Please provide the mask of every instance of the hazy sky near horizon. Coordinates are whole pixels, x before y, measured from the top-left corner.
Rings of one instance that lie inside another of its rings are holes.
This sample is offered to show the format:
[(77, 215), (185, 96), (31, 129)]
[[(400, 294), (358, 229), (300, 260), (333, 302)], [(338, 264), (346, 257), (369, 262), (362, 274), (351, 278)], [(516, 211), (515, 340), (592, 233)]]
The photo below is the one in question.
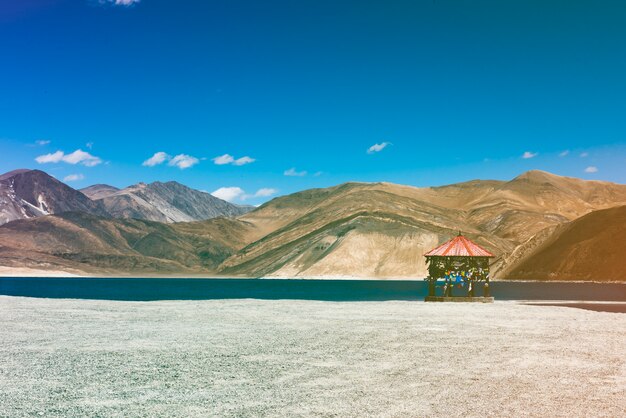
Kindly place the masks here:
[(347, 181), (388, 181), (419, 186), (438, 185), (478, 178), (507, 179), (534, 168), (562, 175), (626, 183), (626, 1), (400, 1), (86, 0), (23, 0), (0, 2), (0, 168), (2, 172), (24, 167), (41, 169), (77, 188), (100, 182), (121, 187), (141, 181), (173, 180), (229, 198), (235, 202), (257, 204), (274, 196), (313, 187), (324, 187)]

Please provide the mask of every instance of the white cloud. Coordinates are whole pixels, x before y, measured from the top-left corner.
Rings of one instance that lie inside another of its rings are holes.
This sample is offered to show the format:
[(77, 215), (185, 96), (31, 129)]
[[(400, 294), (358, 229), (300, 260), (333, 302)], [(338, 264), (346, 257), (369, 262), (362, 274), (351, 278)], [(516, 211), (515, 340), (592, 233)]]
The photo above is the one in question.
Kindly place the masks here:
[(584, 171), (587, 173), (596, 173), (598, 172), (598, 168), (594, 166), (588, 166)]
[(71, 174), (63, 178), (64, 183), (65, 182), (69, 182), (82, 180), (84, 179), (84, 175), (82, 174)]
[(101, 159), (79, 149), (72, 153), (68, 154), (63, 157), (63, 161), (72, 164), (80, 164), (84, 165), (88, 167), (92, 167), (102, 163)]
[(142, 0), (99, 0), (101, 4), (111, 3), (117, 6), (130, 6), (134, 4), (138, 3)]
[(169, 161), (168, 165), (173, 166), (178, 166), (181, 170), (184, 169), (189, 168), (199, 163), (199, 160), (195, 157), (189, 155), (183, 154), (179, 154), (174, 157)]
[(585, 158), (588, 157), (589, 153), (587, 152), (582, 152), (580, 155), (581, 158)]
[(269, 197), (276, 194), (278, 191), (277, 189), (269, 188), (263, 188), (259, 189), (256, 193), (252, 194), (247, 194), (242, 188), (238, 187), (223, 187), (218, 189), (210, 194), (221, 199), (229, 202), (240, 201), (242, 202), (249, 199), (254, 198), (258, 198)]
[(52, 142), (49, 140), (38, 140), (34, 143), (36, 143), (36, 145), (42, 146), (50, 144)]
[(302, 171), (298, 172), (295, 168), (291, 168), (285, 171), (284, 170), (284, 175), (287, 176), (296, 176), (300, 177), (305, 176), (307, 175), (307, 171)]
[(156, 152), (153, 156), (146, 160), (141, 164), (144, 166), (153, 167), (153, 166), (161, 164), (167, 160), (171, 158), (167, 153), (163, 152)]
[(88, 142), (85, 144), (88, 149), (92, 149), (94, 144), (94, 143), (90, 141), (91, 142)]
[(173, 157), (166, 153), (161, 151), (162, 152), (156, 152), (153, 156), (146, 160), (141, 165), (151, 167), (159, 165), (167, 161), (169, 166), (175, 166), (181, 169), (189, 168), (199, 163), (201, 161), (197, 158), (186, 154), (179, 154)]
[(232, 163), (235, 160), (234, 157), (228, 154), (224, 154), (224, 155), (216, 157), (212, 159), (216, 165), (223, 165)]
[(568, 155), (569, 155), (570, 151), (569, 150), (565, 150), (560, 153), (559, 152), (559, 157), (564, 157)]
[(370, 154), (371, 154), (382, 151), (385, 148), (389, 145), (392, 145), (388, 142), (383, 142), (379, 144), (377, 143), (371, 146), (367, 149), (367, 153)]
[(226, 201), (231, 202), (235, 201), (237, 199), (241, 199), (245, 194), (244, 190), (239, 187), (221, 187), (210, 194), (213, 196)]
[(61, 151), (56, 151), (55, 153), (51, 153), (39, 156), (35, 158), (35, 161), (40, 164), (51, 163), (56, 163), (60, 162), (63, 158), (65, 154)]
[(277, 193), (279, 191), (278, 190), (271, 188), (261, 188), (255, 193), (254, 197), (269, 197)]
[(245, 156), (235, 160), (233, 163), (233, 165), (240, 166), (251, 163), (255, 161), (256, 160), (248, 156)]
[(211, 160), (217, 165), (222, 165), (231, 164), (236, 166), (240, 166), (251, 163), (255, 161), (255, 159), (248, 156), (246, 156), (236, 159), (232, 155), (228, 154), (224, 154), (224, 155), (216, 157)]
[(523, 159), (530, 159), (535, 157), (539, 154), (528, 151), (526, 151), (522, 156)]
[(79, 149), (69, 154), (65, 154), (63, 151), (58, 151), (36, 157), (34, 160), (40, 164), (51, 163), (65, 162), (73, 165), (80, 164), (88, 167), (92, 167), (101, 164), (102, 160), (99, 158)]

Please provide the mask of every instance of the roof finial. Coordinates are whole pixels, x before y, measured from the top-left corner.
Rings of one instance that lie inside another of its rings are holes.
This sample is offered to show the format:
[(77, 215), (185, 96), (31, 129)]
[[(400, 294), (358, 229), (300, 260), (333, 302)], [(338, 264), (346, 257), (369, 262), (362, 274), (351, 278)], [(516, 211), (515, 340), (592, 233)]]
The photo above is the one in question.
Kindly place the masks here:
[(458, 236), (462, 236), (462, 234), (460, 230), (458, 232)]

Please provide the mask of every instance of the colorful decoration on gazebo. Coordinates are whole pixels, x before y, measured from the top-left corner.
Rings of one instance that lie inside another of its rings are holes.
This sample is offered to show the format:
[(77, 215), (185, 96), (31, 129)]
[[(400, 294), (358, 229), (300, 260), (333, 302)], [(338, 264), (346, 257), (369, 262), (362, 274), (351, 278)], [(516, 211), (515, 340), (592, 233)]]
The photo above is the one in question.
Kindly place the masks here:
[(489, 296), (489, 261), (494, 255), (459, 233), (459, 235), (436, 248), (424, 254), (427, 260), (429, 275), (426, 279), (429, 284), (429, 297), (437, 297), (437, 284), (439, 280), (443, 282), (441, 297), (452, 297), (455, 292), (455, 288), (460, 290), (466, 297), (474, 297), (476, 293), (476, 287), (477, 283), (483, 283), (483, 296)]

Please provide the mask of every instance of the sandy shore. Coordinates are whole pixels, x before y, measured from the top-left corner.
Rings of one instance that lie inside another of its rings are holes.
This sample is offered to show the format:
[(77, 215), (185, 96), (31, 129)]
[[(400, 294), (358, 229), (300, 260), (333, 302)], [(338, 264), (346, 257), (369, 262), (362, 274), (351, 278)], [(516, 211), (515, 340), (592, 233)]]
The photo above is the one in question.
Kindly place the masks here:
[(78, 274), (65, 271), (57, 270), (47, 270), (37, 269), (22, 267), (12, 267), (0, 266), (0, 277), (83, 277), (81, 276), (87, 277), (83, 274)]
[(228, 300), (212, 301), (125, 302), (35, 299), (0, 296), (0, 416), (199, 416), (552, 416), (625, 416), (626, 407), (626, 315), (559, 307), (521, 305), (503, 302), (492, 304), (433, 304), (410, 302), (346, 302)]

